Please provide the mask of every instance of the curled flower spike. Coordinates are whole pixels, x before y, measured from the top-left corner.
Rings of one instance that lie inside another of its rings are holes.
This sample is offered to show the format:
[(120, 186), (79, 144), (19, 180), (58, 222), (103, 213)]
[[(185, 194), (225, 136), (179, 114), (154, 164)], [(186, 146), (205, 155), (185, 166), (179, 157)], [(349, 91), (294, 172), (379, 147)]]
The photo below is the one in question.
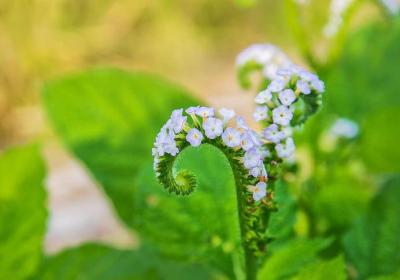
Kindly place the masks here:
[(174, 171), (174, 161), (185, 148), (198, 146), (204, 144), (212, 145), (224, 153), (233, 171), (235, 183), (242, 243), (245, 253), (247, 271), (255, 271), (253, 266), (257, 264), (256, 258), (263, 253), (268, 240), (265, 234), (268, 222), (265, 218), (274, 207), (267, 196), (267, 184), (270, 184), (266, 167), (264, 163), (269, 161), (271, 154), (264, 142), (261, 135), (249, 128), (242, 117), (236, 117), (234, 122), (235, 111), (224, 108), (218, 111), (207, 107), (191, 107), (186, 110), (180, 109), (173, 111), (170, 118), (162, 128), (156, 138), (153, 149), (154, 163), (154, 168), (157, 179), (168, 192), (180, 195), (187, 195), (194, 191), (197, 186), (196, 176), (188, 170)]
[(262, 134), (265, 145), (274, 150), (272, 160), (278, 162), (283, 158), (291, 158), (295, 151), (295, 144), (291, 137), (293, 128), (303, 123), (320, 108), (322, 101), (321, 93), (325, 90), (323, 82), (314, 74), (300, 67), (295, 65), (288, 59), (283, 63), (279, 65), (269, 59), (265, 59), (262, 53), (260, 45), (253, 45), (241, 53), (238, 58), (239, 78), (243, 78), (240, 73), (246, 72), (247, 74), (250, 72), (245, 69), (250, 61), (260, 66), (251, 69), (251, 71), (259, 71), (268, 67), (276, 68), (274, 75), (264, 75), (264, 80), (261, 84), (265, 86), (256, 96), (254, 100), (257, 105), (253, 114), (254, 120), (261, 123), (265, 128)]
[(266, 147), (262, 147), (261, 136), (249, 128), (242, 119), (238, 118), (235, 127), (228, 127), (228, 122), (235, 114), (233, 110), (221, 109), (218, 116), (215, 116), (215, 109), (206, 107), (191, 107), (185, 111), (188, 116), (184, 115), (183, 109), (178, 109), (173, 111), (170, 118), (162, 128), (156, 138), (153, 149), (154, 163), (154, 168), (158, 179), (169, 192), (173, 192), (177, 194), (188, 194), (193, 191), (197, 184), (196, 177), (187, 171), (173, 174), (172, 169), (175, 157), (184, 149), (189, 146), (196, 147), (202, 144), (210, 144), (220, 149), (237, 168), (242, 170), (246, 180), (250, 183), (257, 177), (266, 177), (267, 173), (263, 164), (263, 160), (269, 153)]

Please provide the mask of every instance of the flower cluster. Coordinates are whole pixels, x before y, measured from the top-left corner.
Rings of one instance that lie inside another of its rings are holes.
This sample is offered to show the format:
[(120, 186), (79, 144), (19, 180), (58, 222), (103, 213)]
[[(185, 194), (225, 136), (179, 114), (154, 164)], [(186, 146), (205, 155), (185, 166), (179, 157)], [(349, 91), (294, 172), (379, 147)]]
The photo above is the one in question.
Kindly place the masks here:
[(244, 50), (237, 56), (236, 61), (236, 67), (241, 68), (250, 63), (252, 63), (262, 68), (262, 72), (264, 76), (268, 79), (272, 79), (276, 78), (277, 71), (281, 68), (290, 66), (292, 63), (290, 59), (285, 55), (285, 53), (275, 46), (270, 44), (254, 44)]
[[(266, 126), (262, 134), (264, 139), (268, 142), (274, 144), (278, 158), (286, 158), (291, 157), (295, 150), (295, 146), (292, 137), (292, 127), (300, 123), (294, 119), (295, 113), (299, 114), (304, 113), (304, 106), (298, 102), (302, 97), (311, 96), (316, 96), (324, 91), (324, 84), (316, 75), (305, 70), (297, 66), (293, 65), (289, 67), (280, 69), (277, 73), (277, 77), (271, 81), (266, 89), (257, 94), (255, 98), (257, 106), (253, 115), (254, 119), (258, 122), (263, 122)], [(297, 118), (301, 120), (302, 116)]]
[(267, 148), (263, 143), (262, 137), (250, 128), (248, 126), (242, 117), (235, 117), (235, 111), (223, 108), (216, 112), (213, 108), (197, 106), (199, 107), (191, 107), (185, 110), (181, 109), (174, 110), (166, 123), (161, 129), (156, 138), (152, 152), (154, 159), (154, 167), (157, 177), (160, 176), (159, 164), (161, 159), (168, 155), (175, 157), (179, 153), (181, 149), (189, 145), (195, 147), (197, 147), (203, 143), (219, 143), (228, 149), (235, 151), (240, 151), (241, 161), (249, 176), (256, 178), (258, 183), (250, 188), (255, 201), (261, 200), (266, 194), (266, 184), (267, 172), (264, 165), (264, 159), (271, 155)]

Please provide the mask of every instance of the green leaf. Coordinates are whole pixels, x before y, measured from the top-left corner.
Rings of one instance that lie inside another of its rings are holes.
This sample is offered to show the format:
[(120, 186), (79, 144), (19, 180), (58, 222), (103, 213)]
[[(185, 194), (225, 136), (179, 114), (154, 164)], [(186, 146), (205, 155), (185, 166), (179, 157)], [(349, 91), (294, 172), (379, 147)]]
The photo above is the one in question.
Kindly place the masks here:
[(46, 208), (46, 195), (43, 183), (45, 175), (45, 167), (40, 155), (39, 150), (37, 146), (32, 145), (6, 150), (0, 158), (0, 267), (0, 279), (24, 279), (30, 276), (35, 270), (42, 255), (43, 239), (45, 233), (47, 213)]
[(389, 275), (380, 276), (368, 278), (368, 280), (396, 280), (400, 279), (400, 271), (398, 271), (394, 273)]
[(209, 145), (203, 145), (198, 148), (188, 147), (177, 157), (176, 170), (186, 169), (196, 174), (199, 184), (193, 193), (187, 196), (177, 196), (173, 194), (168, 194), (161, 185), (156, 182), (154, 173), (150, 163), (142, 171), (136, 181), (139, 188), (135, 203), (135, 211), (140, 218), (132, 221), (136, 229), (145, 237), (162, 250), (163, 253), (175, 258), (205, 262), (217, 268), (226, 275), (233, 279), (235, 267), (240, 269), (240, 239), (235, 187), (232, 172), (228, 162), (223, 154), (214, 147)]
[(173, 109), (198, 103), (182, 89), (170, 83), (151, 75), (133, 73), (112, 69), (90, 70), (46, 83), (43, 92), (43, 99), (48, 115), (58, 134), (69, 148), (89, 169), (111, 199), (118, 213), (124, 221), (131, 225), (134, 215), (134, 200), (136, 188), (134, 180), (140, 167), (151, 159), (151, 148), (157, 133), (170, 114)]
[(270, 256), (260, 270), (259, 275), (259, 279), (281, 279), (286, 278), (295, 274), (305, 266), (317, 260), (317, 253), (321, 250), (329, 245), (331, 241), (327, 239), (318, 239), (314, 240), (300, 239), (294, 239), (280, 246), (270, 248)]
[(156, 251), (146, 247), (136, 250), (120, 250), (97, 244), (87, 244), (80, 247), (69, 249), (57, 255), (46, 258), (34, 279), (44, 280), (49, 279), (71, 280), (78, 279), (114, 280), (125, 279), (147, 279), (151, 280), (172, 279), (216, 279), (215, 275), (208, 269), (197, 264), (184, 264), (163, 258)]
[(366, 162), (374, 172), (395, 172), (400, 171), (400, 149), (393, 149), (393, 139), (397, 139), (400, 135), (395, 122), (391, 121), (400, 119), (400, 96), (398, 92), (400, 81), (398, 77), (398, 66), (400, 62), (400, 19), (390, 24), (379, 23), (365, 28), (349, 37), (349, 40), (345, 46), (343, 56), (337, 65), (332, 69), (327, 77), (327, 91), (324, 102), (327, 112), (356, 120), (361, 126), (361, 153)]
[(399, 241), (400, 231), (400, 205), (397, 200), (400, 196), (400, 176), (398, 175), (388, 181), (372, 201), (366, 216), (356, 222), (350, 232), (344, 238), (344, 245), (347, 257), (357, 271), (360, 278), (363, 279), (369, 276), (374, 276), (388, 274), (396, 272), (400, 266), (400, 245)]
[(293, 197), (288, 188), (288, 185), (282, 181), (278, 181), (275, 187), (275, 202), (276, 200), (278, 211), (271, 214), (268, 226), (267, 231), (268, 236), (272, 238), (281, 238), (289, 236), (293, 231), (293, 227), (296, 220), (296, 214), (297, 206), (295, 201)]
[(233, 276), (234, 266), (240, 267), (239, 240), (239, 228), (237, 220), (236, 196), (232, 174), (225, 158), (213, 148), (187, 149), (179, 157), (177, 165), (193, 171), (199, 178), (199, 188), (189, 197), (177, 197), (167, 194), (156, 181), (152, 165), (151, 149), (157, 133), (174, 108), (193, 106), (196, 102), (179, 89), (152, 76), (140, 74), (131, 74), (115, 70), (96, 70), (77, 75), (47, 84), (44, 91), (44, 101), (51, 120), (59, 134), (70, 148), (86, 165), (103, 187), (112, 200), (118, 212), (126, 223), (140, 233), (141, 238), (148, 240), (157, 245), (169, 257), (183, 260), (202, 261), (207, 264), (212, 264), (227, 275)]
[(294, 280), (323, 280), (327, 279), (332, 280), (347, 280), (346, 272), (346, 268), (343, 257), (341, 255), (331, 260), (319, 260), (304, 267), (299, 273), (299, 274), (292, 278)]

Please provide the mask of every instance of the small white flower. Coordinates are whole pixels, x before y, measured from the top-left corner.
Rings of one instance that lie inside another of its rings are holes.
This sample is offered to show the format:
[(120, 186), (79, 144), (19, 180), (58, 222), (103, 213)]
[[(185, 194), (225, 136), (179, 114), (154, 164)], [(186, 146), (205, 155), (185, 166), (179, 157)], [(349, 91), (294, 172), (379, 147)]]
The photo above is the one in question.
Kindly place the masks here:
[(249, 186), (249, 192), (250, 190), (253, 194), (253, 198), (255, 201), (259, 201), (265, 197), (267, 193), (266, 187), (267, 189), (267, 184), (264, 182), (259, 182), (254, 186)]
[(336, 120), (336, 121), (330, 129), (330, 133), (336, 136), (351, 139), (357, 136), (359, 132), (359, 128), (358, 124), (348, 119), (342, 118), (340, 118)]
[(296, 84), (296, 89), (300, 92), (306, 95), (310, 94), (311, 92), (310, 86), (309, 86), (308, 82), (303, 80), (299, 79)]
[(203, 139), (204, 138), (202, 134), (198, 129), (194, 128), (191, 128), (187, 134), (186, 139), (193, 147), (196, 147), (200, 145)]
[(187, 108), (185, 111), (186, 113), (191, 115), (196, 114), (196, 111), (201, 107), (199, 106), (194, 106)]
[(268, 116), (268, 107), (264, 106), (257, 106), (255, 112), (254, 111), (253, 116), (254, 120), (258, 122), (267, 118)]
[(282, 67), (286, 67), (292, 64), (290, 60), (280, 49), (273, 45), (267, 44), (254, 44), (242, 51), (237, 57), (236, 61), (236, 65), (240, 67), (249, 63), (255, 63), (258, 65), (263, 67), (262, 73), (269, 81), (277, 77), (277, 71)]
[(166, 125), (164, 125), (158, 134), (154, 145), (155, 149), (155, 150), (152, 151), (159, 156), (164, 156), (165, 152), (166, 153), (170, 154), (174, 156), (179, 152), (179, 150), (176, 145), (175, 138), (173, 131), (168, 129)]
[(272, 124), (266, 128), (263, 132), (264, 137), (269, 141), (270, 141), (274, 143), (278, 143), (285, 138), (285, 135), (283, 131), (279, 131), (279, 129), (278, 125), (274, 124)]
[(241, 133), (237, 130), (233, 128), (229, 127), (227, 128), (226, 128), (222, 135), (222, 139), (226, 146), (231, 147), (231, 148), (236, 147), (240, 145)]
[(210, 139), (214, 139), (222, 134), (223, 130), (223, 123), (220, 119), (214, 118), (206, 118), (203, 123), (203, 127), (205, 131), (206, 136)]
[(288, 106), (292, 104), (296, 99), (295, 93), (294, 93), (292, 89), (285, 89), (279, 93), (279, 99), (282, 105), (284, 105)]
[(205, 107), (200, 107), (196, 109), (195, 114), (201, 117), (205, 118), (209, 117), (213, 117), (214, 115), (214, 110), (213, 108)]
[(263, 161), (262, 160), (262, 156), (258, 148), (253, 148), (247, 151), (246, 152), (243, 158), (244, 164), (244, 165), (246, 168), (247, 169), (251, 169), (253, 168), (261, 165)]
[(244, 118), (240, 116), (237, 116), (236, 118), (236, 122), (239, 129), (243, 131), (245, 131), (249, 129), (249, 128)]
[(271, 80), (273, 81), (269, 84), (268, 89), (269, 90), (272, 92), (278, 92), (282, 91), (285, 87), (286, 85), (286, 81), (283, 79), (274, 79), (276, 80)]
[(261, 141), (257, 133), (251, 130), (246, 130), (241, 136), (241, 147), (246, 151), (247, 151), (254, 147), (258, 147), (261, 146)]
[(320, 93), (324, 92), (325, 88), (324, 82), (318, 79), (318, 78), (311, 80), (311, 87), (315, 89), (318, 93)]
[(182, 116), (183, 110), (184, 109), (177, 109), (173, 111), (170, 118), (167, 123), (168, 127), (176, 133), (177, 133), (181, 132), (186, 122), (187, 118), (186, 116)]
[(287, 138), (292, 136), (293, 135), (293, 131), (291, 127), (289, 126), (285, 127), (282, 127), (281, 130), (284, 134), (284, 138)]
[(265, 104), (270, 101), (271, 101), (272, 97), (271, 91), (267, 89), (266, 89), (257, 94), (257, 95), (254, 100), (258, 104)]
[(267, 172), (265, 168), (264, 164), (262, 164), (253, 168), (249, 171), (249, 174), (254, 177), (259, 177), (264, 176), (262, 177), (267, 177)]
[(225, 124), (231, 119), (235, 116), (235, 111), (230, 109), (225, 108), (221, 108), (219, 111), (220, 114), (223, 118), (223, 123), (225, 123)]
[(302, 69), (298, 72), (299, 77), (303, 80), (309, 82), (311, 82), (313, 80), (318, 79), (318, 76), (306, 70)]
[(275, 147), (278, 157), (282, 158), (286, 158), (290, 157), (294, 154), (295, 150), (295, 147), (294, 142), (292, 138), (287, 138), (285, 142), (286, 143), (281, 143), (276, 145)]
[(293, 117), (293, 114), (291, 110), (287, 107), (283, 105), (280, 106), (274, 109), (272, 113), (273, 121), (275, 124), (279, 124), (283, 126), (288, 126)]

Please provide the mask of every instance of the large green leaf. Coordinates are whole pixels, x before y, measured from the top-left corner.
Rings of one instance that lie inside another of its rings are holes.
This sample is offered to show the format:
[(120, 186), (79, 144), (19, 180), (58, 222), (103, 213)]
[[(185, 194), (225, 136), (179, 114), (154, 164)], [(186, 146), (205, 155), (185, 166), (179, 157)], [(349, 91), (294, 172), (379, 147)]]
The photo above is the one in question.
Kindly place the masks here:
[(172, 258), (178, 258), (193, 261), (203, 260), (207, 264), (212, 264), (229, 276), (233, 275), (233, 263), (242, 263), (238, 256), (239, 238), (235, 191), (232, 174), (226, 160), (214, 147), (203, 147), (196, 149), (189, 148), (180, 155), (177, 164), (195, 172), (198, 176), (200, 184), (197, 190), (188, 197), (177, 197), (167, 194), (156, 181), (152, 166), (151, 147), (157, 133), (173, 109), (193, 105), (194, 101), (183, 92), (170, 84), (150, 76), (139, 74), (134, 74), (113, 70), (97, 70), (77, 75), (47, 84), (44, 93), (45, 104), (51, 119), (61, 137), (71, 149), (87, 166), (112, 200), (118, 212), (126, 223), (136, 229), (142, 237), (159, 246), (164, 254), (168, 254)]
[(366, 216), (356, 222), (351, 230), (344, 238), (344, 244), (346, 253), (348, 260), (352, 263), (361, 279), (363, 279), (368, 276), (374, 276), (393, 273), (397, 271), (400, 266), (400, 244), (399, 240), (400, 232), (400, 205), (398, 202), (400, 195), (400, 176), (396, 176), (388, 181), (373, 200), (367, 213)]
[(24, 279), (32, 274), (35, 270), (42, 254), (43, 240), (45, 234), (47, 213), (46, 208), (46, 195), (43, 184), (45, 173), (45, 168), (37, 146), (24, 146), (26, 147), (15, 148), (5, 151), (0, 158), (0, 279)]
[(342, 256), (339, 256), (331, 260), (319, 260), (304, 267), (292, 280), (323, 280), (327, 279), (332, 280), (343, 280), (347, 279), (346, 272), (346, 267)]
[(151, 158), (151, 147), (157, 133), (162, 125), (167, 119), (172, 110), (178, 107), (185, 107), (197, 103), (184, 90), (155, 76), (109, 69), (87, 71), (49, 82), (45, 85), (43, 92), (44, 104), (50, 119), (59, 135), (68, 147), (90, 170), (109, 196), (122, 219), (130, 225), (134, 215), (133, 206), (136, 188), (134, 181), (139, 168)]
[(259, 279), (284, 279), (294, 275), (298, 272), (305, 266), (310, 264), (316, 261), (318, 252), (329, 245), (331, 241), (326, 239), (325, 240), (319, 239), (314, 240), (300, 239), (294, 239), (280, 246), (271, 248), (270, 256), (260, 270), (259, 275)]
[(136, 250), (120, 250), (97, 244), (87, 244), (80, 247), (69, 249), (57, 255), (46, 258), (37, 274), (34, 278), (42, 280), (51, 280), (55, 279), (66, 280), (84, 279), (88, 280), (93, 279), (99, 280), (146, 279), (152, 280), (171, 279), (215, 279), (216, 275), (209, 270), (197, 264), (182, 264), (163, 258), (155, 251), (148, 248), (144, 248)]

